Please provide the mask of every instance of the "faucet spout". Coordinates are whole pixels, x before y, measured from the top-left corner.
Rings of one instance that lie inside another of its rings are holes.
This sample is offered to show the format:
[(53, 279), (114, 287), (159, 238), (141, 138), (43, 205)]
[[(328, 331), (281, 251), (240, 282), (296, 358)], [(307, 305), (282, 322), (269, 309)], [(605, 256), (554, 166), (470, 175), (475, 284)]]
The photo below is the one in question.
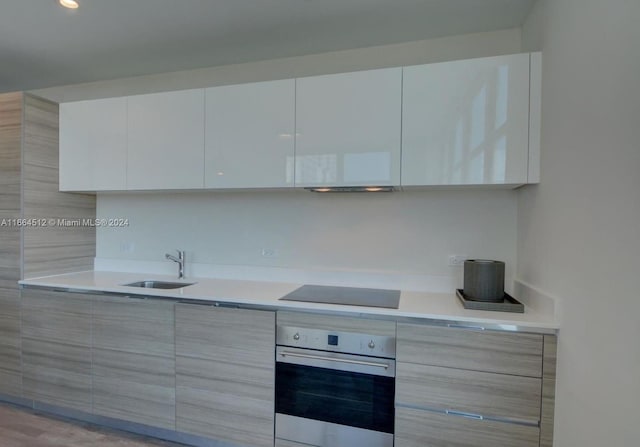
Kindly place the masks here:
[(165, 254), (165, 258), (172, 261), (177, 263), (178, 265), (178, 278), (183, 280), (184, 276), (184, 268), (186, 259), (185, 252), (185, 251), (180, 250), (176, 250), (176, 251), (178, 255), (177, 257), (169, 253)]

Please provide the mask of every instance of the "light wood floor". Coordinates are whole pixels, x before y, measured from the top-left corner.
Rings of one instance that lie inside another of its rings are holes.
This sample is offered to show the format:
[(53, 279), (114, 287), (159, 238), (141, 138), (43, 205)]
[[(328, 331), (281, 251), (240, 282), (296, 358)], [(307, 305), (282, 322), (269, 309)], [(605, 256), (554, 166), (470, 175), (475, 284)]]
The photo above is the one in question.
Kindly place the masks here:
[(184, 446), (180, 444), (165, 442), (132, 434), (85, 423), (60, 419), (42, 415), (36, 412), (8, 405), (0, 404), (0, 447), (131, 447)]

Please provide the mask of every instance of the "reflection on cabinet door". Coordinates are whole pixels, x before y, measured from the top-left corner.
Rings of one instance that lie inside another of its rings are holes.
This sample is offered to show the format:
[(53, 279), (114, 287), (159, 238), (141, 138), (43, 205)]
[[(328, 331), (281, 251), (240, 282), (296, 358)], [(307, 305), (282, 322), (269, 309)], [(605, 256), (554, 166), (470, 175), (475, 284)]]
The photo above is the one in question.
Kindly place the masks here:
[(176, 304), (176, 366), (177, 430), (234, 444), (270, 447), (274, 445), (275, 367), (275, 312), (240, 309), (219, 308), (200, 305)]
[(128, 149), (127, 182), (128, 190), (163, 189), (198, 189), (204, 187), (204, 89), (196, 89), (128, 97), (127, 138)]
[(22, 338), (24, 383), (24, 397), (45, 403), (83, 411), (90, 413), (92, 408), (91, 347), (91, 297), (81, 294), (25, 289), (22, 292)]
[(206, 89), (205, 188), (271, 188), (293, 186), (293, 167), (295, 127), (295, 79), (234, 85)]
[(395, 447), (517, 447), (538, 447), (539, 441), (539, 429), (535, 426), (522, 425), (486, 420), (480, 420), (463, 417), (406, 408), (396, 408), (396, 426)]
[(295, 186), (335, 186), (398, 185), (400, 175), (401, 67), (296, 79), (296, 157)]
[(402, 172), (402, 186), (423, 185), (522, 184), (527, 182), (529, 129), (529, 54), (511, 55), (405, 67), (403, 73)]
[(89, 191), (126, 190), (127, 144), (127, 99), (123, 97), (60, 104), (60, 153), (59, 190), (64, 191)]
[(175, 429), (175, 353), (174, 330), (174, 303), (171, 301), (110, 297), (95, 297), (93, 315), (93, 408), (95, 414), (168, 429)]

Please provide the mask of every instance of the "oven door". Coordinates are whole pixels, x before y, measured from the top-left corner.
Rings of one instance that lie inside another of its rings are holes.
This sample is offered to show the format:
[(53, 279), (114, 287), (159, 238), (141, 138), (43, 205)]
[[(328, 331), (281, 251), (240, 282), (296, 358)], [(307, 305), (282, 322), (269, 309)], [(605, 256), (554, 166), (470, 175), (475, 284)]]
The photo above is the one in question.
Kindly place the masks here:
[(380, 447), (393, 447), (394, 426), (395, 361), (388, 359), (278, 346), (277, 351), (276, 376), (276, 438), (322, 447), (350, 447), (357, 446)]

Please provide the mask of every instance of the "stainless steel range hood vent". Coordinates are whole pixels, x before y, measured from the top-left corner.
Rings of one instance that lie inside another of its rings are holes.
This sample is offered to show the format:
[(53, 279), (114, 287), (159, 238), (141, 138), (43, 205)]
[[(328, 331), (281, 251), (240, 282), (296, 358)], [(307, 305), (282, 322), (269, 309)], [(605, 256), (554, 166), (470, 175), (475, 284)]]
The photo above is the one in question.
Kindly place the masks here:
[(349, 193), (380, 192), (392, 192), (396, 189), (392, 186), (341, 186), (339, 187), (308, 187), (303, 189), (313, 192), (322, 193), (338, 192), (336, 193)]

